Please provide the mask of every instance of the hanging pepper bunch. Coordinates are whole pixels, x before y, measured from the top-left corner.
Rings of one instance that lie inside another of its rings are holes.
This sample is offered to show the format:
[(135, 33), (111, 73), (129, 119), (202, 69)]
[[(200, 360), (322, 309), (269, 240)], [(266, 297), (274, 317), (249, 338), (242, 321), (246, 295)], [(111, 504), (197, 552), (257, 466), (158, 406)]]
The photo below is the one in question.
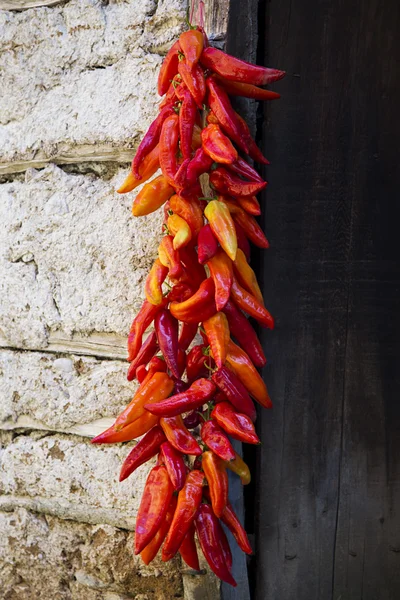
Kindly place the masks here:
[[(168, 53), (159, 72), (158, 91), (162, 99), (158, 115), (149, 128), (138, 148), (129, 175), (118, 192), (126, 193), (145, 183), (133, 202), (133, 216), (145, 216), (164, 205), (163, 238), (145, 284), (145, 300), (131, 327), (128, 339), (128, 381), (137, 379), (140, 385), (132, 400), (109, 429), (93, 439), (93, 443), (127, 442), (144, 435), (130, 453), (121, 467), (120, 480), (124, 480), (149, 459), (157, 455), (157, 462), (148, 475), (136, 521), (135, 550), (148, 565), (161, 549), (162, 560), (168, 561), (178, 553), (192, 569), (199, 569), (195, 535), (210, 567), (221, 580), (236, 586), (231, 573), (232, 555), (221, 522), (232, 532), (240, 548), (249, 555), (252, 551), (246, 533), (228, 501), (228, 469), (237, 474), (244, 485), (250, 482), (250, 470), (233, 448), (230, 439), (252, 444), (260, 443), (253, 424), (256, 418), (254, 400), (266, 409), (272, 407), (266, 386), (257, 370), (266, 363), (262, 347), (246, 314), (263, 327), (273, 329), (274, 321), (266, 306), (250, 263), (250, 242), (261, 248), (268, 248), (268, 242), (255, 217), (261, 213), (256, 195), (268, 185), (244, 158), (248, 156), (257, 163), (268, 163), (251, 136), (248, 126), (232, 106), (229, 95), (269, 101), (278, 98), (280, 94), (258, 87), (281, 79), (285, 72), (249, 64), (210, 46), (202, 27), (183, 32)], [(195, 345), (191, 344), (199, 332), (202, 342)], [(145, 332), (153, 324), (155, 330), (144, 339)], [(162, 173), (146, 184), (159, 168)]]

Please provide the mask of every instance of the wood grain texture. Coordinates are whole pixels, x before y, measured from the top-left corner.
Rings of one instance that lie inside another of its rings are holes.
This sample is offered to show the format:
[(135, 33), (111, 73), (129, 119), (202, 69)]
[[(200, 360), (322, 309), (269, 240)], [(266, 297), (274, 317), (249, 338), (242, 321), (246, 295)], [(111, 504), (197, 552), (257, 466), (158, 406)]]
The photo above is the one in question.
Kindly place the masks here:
[(282, 100), (265, 108), (263, 128), (264, 152), (272, 163), (268, 170), (269, 186), (262, 223), (272, 246), (260, 265), (266, 304), (276, 316), (277, 327), (273, 333), (265, 332), (263, 338), (268, 360), (265, 375), (275, 407), (260, 418), (259, 429), (263, 444), (259, 453), (258, 490), (257, 583), (256, 600), (395, 600), (400, 597), (400, 426), (398, 357), (400, 353), (398, 210), (400, 180), (397, 160), (400, 90), (397, 65), (400, 57), (398, 25), (400, 19), (399, 4), (389, 0), (291, 3), (287, 1), (265, 3), (264, 63), (288, 70), (286, 79), (272, 87), (282, 94)]

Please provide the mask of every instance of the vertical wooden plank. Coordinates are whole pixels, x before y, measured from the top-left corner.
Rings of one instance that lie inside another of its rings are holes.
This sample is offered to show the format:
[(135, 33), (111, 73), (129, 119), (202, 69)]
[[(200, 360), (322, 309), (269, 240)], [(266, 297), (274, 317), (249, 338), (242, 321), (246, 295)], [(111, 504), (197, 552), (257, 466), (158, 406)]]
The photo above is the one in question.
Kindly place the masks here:
[(262, 416), (260, 428), (263, 444), (259, 457), (258, 558), (256, 598), (291, 600), (391, 600), (399, 597), (399, 525), (398, 415), (399, 382), (394, 367), (400, 334), (398, 311), (399, 270), (394, 263), (399, 257), (395, 199), (400, 195), (395, 138), (398, 130), (397, 108), (400, 96), (394, 68), (400, 57), (397, 31), (399, 4), (386, 0), (293, 3), (287, 0), (268, 3), (265, 18), (265, 59), (270, 65), (288, 70), (286, 79), (273, 87), (284, 97), (264, 112), (264, 151), (273, 164), (268, 170), (270, 184), (263, 221), (273, 246), (262, 263), (263, 286), (267, 304), (278, 319), (275, 332), (263, 335), (270, 366), (264, 370), (276, 407)]

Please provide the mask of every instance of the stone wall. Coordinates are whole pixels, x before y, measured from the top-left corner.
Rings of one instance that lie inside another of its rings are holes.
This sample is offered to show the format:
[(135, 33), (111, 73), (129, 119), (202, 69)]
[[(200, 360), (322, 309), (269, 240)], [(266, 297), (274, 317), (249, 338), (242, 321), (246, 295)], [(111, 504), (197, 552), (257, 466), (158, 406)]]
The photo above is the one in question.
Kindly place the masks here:
[(132, 445), (101, 447), (90, 445), (90, 437), (106, 428), (132, 395), (135, 386), (126, 382), (125, 342), (129, 325), (141, 302), (143, 282), (156, 251), (161, 214), (138, 220), (131, 218), (132, 194), (120, 197), (114, 192), (125, 176), (138, 141), (153, 118), (159, 100), (155, 91), (156, 75), (165, 51), (184, 26), (187, 0), (72, 0), (68, 1), (0, 0), (0, 479), (0, 598), (7, 600), (124, 600), (153, 600), (200, 597), (211, 600), (220, 596), (208, 575), (188, 575), (177, 559), (168, 565), (158, 561), (146, 568), (132, 553), (132, 533), (135, 515), (148, 469), (145, 465), (130, 479), (118, 484), (119, 466)]

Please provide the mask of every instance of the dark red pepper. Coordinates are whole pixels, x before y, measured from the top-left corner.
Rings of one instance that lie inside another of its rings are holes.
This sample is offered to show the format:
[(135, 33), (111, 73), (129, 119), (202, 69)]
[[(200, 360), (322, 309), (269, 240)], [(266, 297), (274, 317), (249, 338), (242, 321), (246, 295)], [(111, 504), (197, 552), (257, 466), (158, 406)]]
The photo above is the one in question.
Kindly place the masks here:
[(154, 324), (160, 350), (170, 371), (176, 378), (180, 378), (180, 371), (178, 361), (178, 326), (179, 328), (178, 322), (167, 309), (164, 309), (155, 316)]
[(213, 373), (212, 378), (213, 381), (216, 385), (225, 395), (231, 404), (240, 412), (249, 416), (253, 422), (256, 420), (256, 410), (253, 402), (245, 387), (234, 373), (226, 367), (223, 366)]
[(259, 340), (253, 328), (246, 317), (237, 308), (231, 299), (226, 304), (223, 310), (227, 317), (231, 335), (236, 338), (239, 344), (249, 356), (253, 363), (257, 367), (263, 367), (266, 363), (266, 359)]
[(219, 167), (213, 171), (210, 176), (210, 182), (218, 192), (232, 196), (252, 196), (257, 194), (267, 186), (267, 182), (249, 182), (243, 180), (229, 172), (225, 167)]
[(154, 331), (147, 337), (145, 341), (142, 345), (135, 359), (130, 363), (129, 368), (127, 374), (127, 380), (131, 381), (135, 379), (137, 367), (141, 365), (146, 365), (158, 350), (158, 345), (156, 335)]
[(182, 454), (175, 449), (169, 442), (164, 441), (160, 447), (162, 459), (168, 472), (170, 479), (174, 487), (174, 489), (179, 491), (184, 485), (186, 477), (186, 466), (184, 462)]
[(155, 148), (159, 141), (162, 127), (167, 117), (174, 114), (174, 112), (171, 106), (165, 106), (160, 112), (147, 131), (140, 144), (132, 163), (132, 171), (137, 179), (141, 179), (139, 167), (144, 157), (152, 151)]
[(210, 225), (206, 223), (202, 228), (199, 233), (198, 238), (198, 262), (203, 265), (215, 255), (218, 249), (218, 241), (213, 233)]
[(195, 381), (188, 390), (170, 397), (163, 401), (146, 405), (145, 408), (153, 414), (165, 417), (173, 417), (192, 410), (199, 408), (204, 404), (210, 400), (216, 390), (215, 384), (209, 380), (202, 378)]
[(208, 172), (213, 164), (213, 159), (208, 156), (202, 147), (197, 149), (193, 158), (188, 165), (186, 174), (188, 183), (189, 186), (194, 184), (197, 181), (198, 177), (204, 173)]
[(198, 323), (182, 323), (181, 331), (180, 332), (178, 342), (179, 346), (182, 350), (186, 351), (196, 335), (198, 330)]
[(194, 537), (195, 533), (195, 528), (193, 524), (192, 524), (187, 532), (179, 549), (179, 553), (186, 564), (193, 569), (199, 571), (200, 569), (199, 562), (196, 545)]

